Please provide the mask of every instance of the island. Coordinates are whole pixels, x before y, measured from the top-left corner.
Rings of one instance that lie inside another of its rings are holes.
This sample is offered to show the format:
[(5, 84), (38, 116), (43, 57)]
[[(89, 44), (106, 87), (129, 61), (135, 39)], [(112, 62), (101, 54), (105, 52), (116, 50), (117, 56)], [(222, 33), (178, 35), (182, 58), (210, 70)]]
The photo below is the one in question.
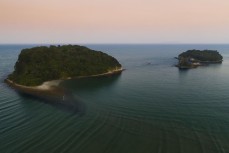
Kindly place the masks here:
[(64, 93), (61, 89), (57, 87), (60, 81), (60, 80), (75, 79), (89, 77), (95, 77), (109, 75), (120, 74), (123, 70), (122, 65), (113, 57), (107, 54), (100, 51), (96, 51), (83, 46), (76, 45), (72, 45), (54, 46), (52, 45), (48, 47), (46, 46), (35, 47), (27, 49), (23, 49), (19, 55), (18, 59), (14, 67), (14, 71), (5, 79), (5, 82), (15, 89), (21, 92), (32, 95), (39, 96), (41, 95), (46, 97), (51, 95), (57, 97), (61, 97), (64, 101)]
[(177, 60), (178, 58), (178, 64), (176, 66), (181, 69), (185, 69), (196, 68), (196, 67), (205, 65), (209, 64), (222, 63), (223, 59), (222, 55), (216, 50), (197, 50), (193, 49), (195, 50), (189, 50), (178, 55)]

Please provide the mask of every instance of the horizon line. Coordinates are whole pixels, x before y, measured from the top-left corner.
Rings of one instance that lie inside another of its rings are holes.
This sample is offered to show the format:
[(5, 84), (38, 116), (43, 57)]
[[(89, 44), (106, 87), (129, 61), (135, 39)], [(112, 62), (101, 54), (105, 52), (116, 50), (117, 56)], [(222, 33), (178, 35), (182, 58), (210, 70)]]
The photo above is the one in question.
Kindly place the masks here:
[(228, 43), (0, 43), (0, 45), (40, 45), (38, 44), (45, 45), (229, 45), (229, 41)]

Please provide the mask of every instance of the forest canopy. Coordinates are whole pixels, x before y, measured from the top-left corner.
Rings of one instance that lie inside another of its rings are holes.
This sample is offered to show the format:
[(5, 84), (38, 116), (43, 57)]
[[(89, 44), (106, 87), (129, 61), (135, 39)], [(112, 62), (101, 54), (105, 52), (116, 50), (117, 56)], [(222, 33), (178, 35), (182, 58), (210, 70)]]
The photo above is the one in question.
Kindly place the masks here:
[(214, 50), (189, 50), (187, 51), (182, 53), (178, 56), (179, 60), (181, 58), (192, 58), (201, 62), (219, 62), (223, 60), (222, 54), (221, 56), (218, 51)]
[(46, 46), (36, 47), (28, 49), (24, 49), (22, 50), (14, 67), (14, 72), (8, 76), (8, 79), (16, 83), (23, 85), (30, 86), (34, 86), (39, 85), (46, 81), (60, 79), (65, 79), (69, 77), (75, 77), (95, 75), (105, 73), (112, 70), (119, 69), (123, 66), (113, 57), (107, 54), (100, 51), (95, 51), (83, 46), (73, 45), (64, 45), (62, 46), (52, 46), (48, 47)]

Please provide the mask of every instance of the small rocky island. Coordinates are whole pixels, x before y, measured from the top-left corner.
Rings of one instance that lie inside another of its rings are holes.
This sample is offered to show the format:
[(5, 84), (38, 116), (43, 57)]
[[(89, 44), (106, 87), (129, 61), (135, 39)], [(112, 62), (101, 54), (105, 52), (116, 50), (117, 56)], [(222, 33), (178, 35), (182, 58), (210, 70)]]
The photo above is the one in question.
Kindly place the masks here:
[(214, 50), (189, 50), (187, 51), (182, 53), (177, 57), (178, 61), (178, 64), (176, 66), (181, 69), (183, 69), (196, 68), (196, 67), (205, 65), (209, 64), (222, 63), (223, 59), (223, 58), (218, 51)]
[(52, 88), (58, 83), (55, 83), (59, 81), (52, 81), (55, 80), (62, 80), (79, 78), (86, 77), (93, 77), (100, 76), (117, 74), (123, 71), (121, 64), (113, 57), (107, 54), (100, 51), (95, 51), (83, 46), (73, 45), (65, 45), (61, 46), (49, 46), (51, 47), (44, 46), (27, 49), (22, 50), (15, 65), (15, 69), (11, 75), (4, 81), (17, 90), (18, 90), (27, 94), (36, 95), (58, 95), (62, 97), (64, 93), (58, 88)]

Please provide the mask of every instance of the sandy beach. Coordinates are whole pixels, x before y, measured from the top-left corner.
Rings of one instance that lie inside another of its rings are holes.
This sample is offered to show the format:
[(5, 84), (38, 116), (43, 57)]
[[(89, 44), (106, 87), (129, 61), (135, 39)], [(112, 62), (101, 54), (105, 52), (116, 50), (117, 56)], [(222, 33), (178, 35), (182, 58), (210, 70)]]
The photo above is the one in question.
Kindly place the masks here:
[(60, 83), (65, 80), (77, 79), (93, 77), (108, 76), (112, 75), (119, 74), (125, 69), (121, 68), (119, 69), (117, 69), (109, 71), (105, 73), (94, 75), (86, 76), (72, 77), (68, 77), (65, 79), (55, 80), (47, 81), (38, 86), (26, 86), (18, 84), (9, 79), (5, 79), (5, 82), (11, 87), (18, 91), (18, 92), (31, 95), (44, 98), (51, 97), (53, 98), (64, 99), (65, 91), (62, 87), (59, 86)]
[(62, 80), (56, 80), (44, 82), (42, 85), (36, 86), (24, 86), (16, 83), (8, 79), (5, 80), (5, 81), (7, 84), (18, 92), (24, 94), (26, 94), (34, 96), (41, 98), (50, 99), (54, 99), (61, 100), (65, 94), (65, 93), (64, 89), (58, 86), (61, 81)]

